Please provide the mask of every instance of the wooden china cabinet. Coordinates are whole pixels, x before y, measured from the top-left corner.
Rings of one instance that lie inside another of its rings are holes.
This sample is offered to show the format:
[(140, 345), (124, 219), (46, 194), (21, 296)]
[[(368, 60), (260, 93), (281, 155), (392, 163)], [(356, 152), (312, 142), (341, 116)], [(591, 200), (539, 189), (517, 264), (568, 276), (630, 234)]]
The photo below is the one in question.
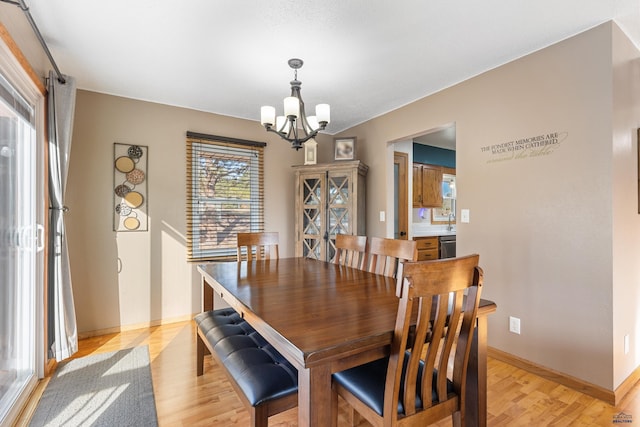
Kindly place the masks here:
[(299, 166), (294, 166), (296, 181), (295, 217), (296, 255), (327, 261), (331, 260), (335, 253), (335, 235), (340, 234), (365, 235), (365, 183), (368, 167), (358, 160), (353, 161), (337, 161), (333, 163)]

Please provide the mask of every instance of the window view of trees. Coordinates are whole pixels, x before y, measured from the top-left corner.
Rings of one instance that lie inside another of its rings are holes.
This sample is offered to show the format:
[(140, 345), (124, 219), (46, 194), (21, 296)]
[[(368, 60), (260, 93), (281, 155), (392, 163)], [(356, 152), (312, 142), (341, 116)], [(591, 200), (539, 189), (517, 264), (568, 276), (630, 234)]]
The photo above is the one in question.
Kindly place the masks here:
[(202, 169), (201, 173), (204, 178), (199, 182), (198, 197), (203, 206), (201, 227), (198, 231), (202, 246), (212, 242), (219, 247), (236, 248), (236, 233), (241, 232), (246, 232), (250, 230), (250, 215), (251, 195), (250, 164), (247, 158), (228, 159), (222, 158), (217, 158), (215, 154), (204, 153), (199, 160)]

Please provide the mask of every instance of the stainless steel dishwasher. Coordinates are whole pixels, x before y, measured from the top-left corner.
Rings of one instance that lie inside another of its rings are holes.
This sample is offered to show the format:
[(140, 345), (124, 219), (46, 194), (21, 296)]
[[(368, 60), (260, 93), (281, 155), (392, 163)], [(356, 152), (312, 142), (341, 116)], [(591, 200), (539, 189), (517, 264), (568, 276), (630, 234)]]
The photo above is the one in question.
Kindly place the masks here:
[(439, 256), (441, 259), (446, 258), (451, 258), (456, 257), (456, 235), (448, 235), (444, 236), (439, 236)]

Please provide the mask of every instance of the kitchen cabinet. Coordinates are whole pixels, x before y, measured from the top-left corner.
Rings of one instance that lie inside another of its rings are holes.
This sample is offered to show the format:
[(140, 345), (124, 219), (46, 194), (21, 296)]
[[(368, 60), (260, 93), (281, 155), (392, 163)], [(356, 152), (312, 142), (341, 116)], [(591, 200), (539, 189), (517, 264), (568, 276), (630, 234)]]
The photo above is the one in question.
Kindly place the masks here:
[(418, 261), (429, 260), (434, 260), (439, 259), (439, 240), (438, 236), (429, 236), (427, 237), (415, 237), (414, 239), (417, 243), (418, 257)]
[(441, 207), (443, 202), (441, 186), (442, 188), (443, 167), (435, 165), (431, 165), (418, 163), (413, 163), (413, 208), (428, 207)]
[(358, 160), (354, 161), (342, 161), (333, 163), (301, 166), (294, 166), (296, 181), (295, 216), (295, 253), (297, 257), (307, 257), (325, 261), (331, 260), (335, 253), (335, 235), (342, 234), (365, 235), (365, 183), (368, 166)]

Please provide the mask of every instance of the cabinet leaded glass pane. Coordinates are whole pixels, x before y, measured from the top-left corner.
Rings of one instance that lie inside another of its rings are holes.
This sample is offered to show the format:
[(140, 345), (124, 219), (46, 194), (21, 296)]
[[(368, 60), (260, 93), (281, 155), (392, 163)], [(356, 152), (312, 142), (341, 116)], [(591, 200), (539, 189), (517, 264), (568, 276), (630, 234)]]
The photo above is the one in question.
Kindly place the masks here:
[(321, 235), (321, 224), (320, 209), (316, 208), (304, 208), (303, 229), (303, 233), (306, 235)]
[(329, 214), (329, 235), (334, 236), (337, 234), (350, 234), (349, 219), (349, 210), (345, 208), (331, 208)]
[(303, 256), (318, 259), (322, 259), (322, 244), (321, 240), (323, 236), (322, 213), (323, 212), (322, 205), (322, 179), (315, 178), (305, 178), (303, 181), (303, 215), (302, 222), (303, 244)]
[[(328, 181), (329, 189), (329, 210), (328, 214), (329, 226), (329, 234), (333, 242), (333, 237), (337, 234), (351, 234), (351, 228), (349, 215), (350, 209), (350, 180), (348, 176), (330, 176)], [(329, 250), (334, 249), (331, 244)]]
[(335, 245), (335, 239), (329, 239), (327, 248), (329, 257), (326, 259), (331, 260), (333, 260), (334, 257), (336, 252)]
[(305, 238), (303, 241), (303, 256), (306, 257), (321, 260), (321, 247), (319, 239), (313, 239)]
[(304, 179), (304, 194), (303, 203), (306, 205), (320, 205), (322, 199), (321, 190), (321, 181), (318, 179)]
[(343, 205), (349, 203), (349, 178), (342, 176), (338, 177), (329, 177), (329, 190), (330, 196), (329, 205)]

